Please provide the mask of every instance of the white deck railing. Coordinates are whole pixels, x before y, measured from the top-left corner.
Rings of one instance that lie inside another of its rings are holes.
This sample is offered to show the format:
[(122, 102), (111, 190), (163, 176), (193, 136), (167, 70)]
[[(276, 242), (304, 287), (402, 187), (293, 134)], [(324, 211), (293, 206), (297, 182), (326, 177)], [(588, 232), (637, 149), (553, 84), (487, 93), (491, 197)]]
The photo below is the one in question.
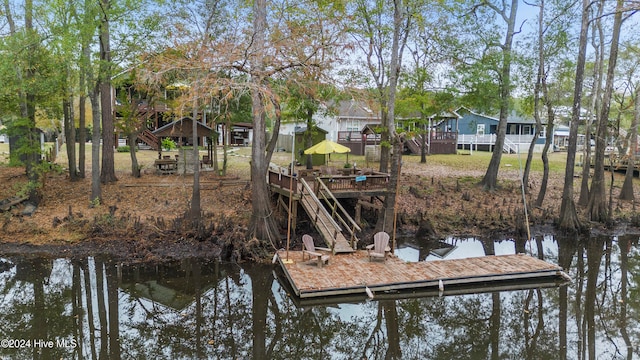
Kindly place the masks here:
[[(533, 138), (533, 135), (505, 135), (505, 143), (503, 147), (505, 152), (526, 152)], [(495, 134), (481, 135), (470, 135), (460, 134), (458, 137), (458, 145), (494, 145), (497, 137)]]

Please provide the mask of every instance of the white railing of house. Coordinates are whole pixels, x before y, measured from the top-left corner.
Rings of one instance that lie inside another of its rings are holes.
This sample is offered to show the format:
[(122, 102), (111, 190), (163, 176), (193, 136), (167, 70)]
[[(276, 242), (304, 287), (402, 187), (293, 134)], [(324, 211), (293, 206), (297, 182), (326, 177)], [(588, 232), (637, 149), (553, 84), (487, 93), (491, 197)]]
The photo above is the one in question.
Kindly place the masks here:
[[(503, 147), (506, 152), (512, 152), (527, 151), (528, 148), (533, 138), (533, 135), (522, 135), (514, 134), (514, 135), (505, 135), (505, 143)], [(460, 134), (458, 137), (458, 145), (494, 145), (497, 137), (495, 134), (479, 135), (470, 135)]]
[(491, 145), (495, 144), (496, 136), (495, 134), (481, 135), (476, 135), (460, 134), (458, 137), (458, 144), (465, 144)]

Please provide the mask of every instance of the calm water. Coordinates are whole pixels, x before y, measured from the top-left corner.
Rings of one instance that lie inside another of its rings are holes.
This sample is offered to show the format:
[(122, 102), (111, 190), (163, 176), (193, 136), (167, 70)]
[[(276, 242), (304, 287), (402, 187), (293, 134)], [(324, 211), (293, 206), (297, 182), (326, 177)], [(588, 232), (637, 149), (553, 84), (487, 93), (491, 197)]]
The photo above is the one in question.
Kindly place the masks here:
[(579, 242), (547, 237), (525, 243), (481, 241), (474, 239), (451, 239), (439, 244), (399, 242), (397, 254), (407, 261), (426, 261), (474, 256), (490, 253), (503, 254), (523, 251), (569, 269), (572, 282), (566, 286), (544, 284), (528, 289), (505, 290), (493, 288), (470, 294), (436, 296), (398, 299), (388, 294), (387, 299), (349, 303), (304, 304), (293, 300), (279, 282), (273, 268), (266, 266), (221, 264), (195, 260), (160, 266), (120, 266), (108, 259), (90, 258), (82, 261), (6, 258), (0, 259), (0, 358), (9, 359), (401, 359), (640, 359), (640, 252), (637, 235), (610, 238), (593, 238)]

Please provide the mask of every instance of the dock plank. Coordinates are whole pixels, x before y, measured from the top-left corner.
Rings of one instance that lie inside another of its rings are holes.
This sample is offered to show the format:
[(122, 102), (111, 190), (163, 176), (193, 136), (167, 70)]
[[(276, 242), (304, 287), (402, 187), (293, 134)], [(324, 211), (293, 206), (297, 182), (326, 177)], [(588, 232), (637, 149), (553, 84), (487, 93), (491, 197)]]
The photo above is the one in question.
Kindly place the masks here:
[(488, 256), (473, 258), (424, 262), (407, 262), (392, 256), (385, 261), (369, 262), (366, 250), (332, 256), (328, 265), (319, 268), (314, 261), (303, 261), (301, 251), (288, 251), (290, 263), (282, 260), (287, 258), (286, 251), (278, 251), (279, 263), (295, 294), (301, 298), (361, 294), (365, 292), (365, 286), (374, 291), (422, 289), (437, 286), (440, 279), (446, 285), (460, 285), (502, 281), (557, 277), (559, 280), (568, 278), (559, 266), (522, 254), (512, 255)]

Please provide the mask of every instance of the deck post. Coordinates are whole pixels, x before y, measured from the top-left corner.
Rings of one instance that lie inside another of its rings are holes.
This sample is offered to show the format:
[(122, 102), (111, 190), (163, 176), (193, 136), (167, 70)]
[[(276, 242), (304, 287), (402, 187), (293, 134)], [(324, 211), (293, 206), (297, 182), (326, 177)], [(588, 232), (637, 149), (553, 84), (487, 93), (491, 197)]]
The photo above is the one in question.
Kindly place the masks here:
[[(292, 235), (295, 235), (296, 231), (297, 219), (297, 213), (298, 201), (296, 198), (293, 202), (291, 210), (292, 214), (291, 213), (292, 225), (291, 223), (292, 229)], [(293, 196), (293, 195), (294, 194), (290, 195)]]

